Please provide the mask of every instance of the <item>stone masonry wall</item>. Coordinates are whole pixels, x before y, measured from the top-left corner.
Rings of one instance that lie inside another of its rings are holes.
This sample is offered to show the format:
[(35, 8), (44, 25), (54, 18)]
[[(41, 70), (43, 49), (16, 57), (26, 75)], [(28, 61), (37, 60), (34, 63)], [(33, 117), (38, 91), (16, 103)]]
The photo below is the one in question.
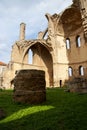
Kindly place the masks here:
[(44, 102), (46, 99), (46, 94), (45, 83), (46, 85), (45, 80), (45, 72), (40, 70), (21, 70), (19, 71), (18, 71), (16, 76), (15, 77), (13, 83), (14, 81), (14, 93), (13, 95), (14, 101), (24, 103), (29, 103), (33, 104), (40, 103)]

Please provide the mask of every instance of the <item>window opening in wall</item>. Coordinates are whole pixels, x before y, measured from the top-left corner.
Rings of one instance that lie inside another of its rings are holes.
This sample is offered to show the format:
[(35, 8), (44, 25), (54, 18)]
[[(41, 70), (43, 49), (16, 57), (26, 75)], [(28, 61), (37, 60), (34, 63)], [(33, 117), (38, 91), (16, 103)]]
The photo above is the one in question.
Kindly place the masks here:
[(79, 69), (79, 73), (82, 77), (84, 74), (84, 70), (83, 66), (80, 66)]
[(47, 39), (48, 37), (48, 32), (47, 32), (44, 37), (44, 39)]
[(28, 54), (28, 62), (29, 64), (33, 64), (33, 52), (30, 48)]
[(70, 44), (70, 39), (68, 37), (66, 40), (66, 49), (70, 49), (71, 45)]
[(81, 40), (80, 36), (77, 36), (76, 39), (76, 47), (81, 47)]
[(73, 75), (73, 71), (72, 67), (69, 67), (68, 69), (68, 73), (70, 77)]

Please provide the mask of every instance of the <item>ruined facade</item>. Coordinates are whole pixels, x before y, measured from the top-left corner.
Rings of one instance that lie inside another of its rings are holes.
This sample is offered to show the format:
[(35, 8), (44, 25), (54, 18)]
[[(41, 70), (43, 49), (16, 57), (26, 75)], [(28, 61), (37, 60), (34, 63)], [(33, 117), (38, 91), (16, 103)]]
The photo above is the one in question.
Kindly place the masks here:
[[(10, 81), (15, 77), (15, 73), (17, 70), (24, 69), (32, 69), (43, 70), (45, 71), (45, 75), (46, 85), (48, 87), (52, 86), (57, 87), (62, 85), (63, 87), (67, 81), (71, 81), (75, 78), (82, 78), (87, 79), (87, 0), (73, 0), (73, 4), (59, 14), (49, 15), (51, 14), (46, 14), (46, 17), (48, 21), (48, 26), (46, 30), (42, 32), (39, 32), (38, 37), (38, 39), (31, 40), (27, 40), (25, 39), (25, 35), (26, 25), (23, 23), (20, 24), (20, 40), (15, 43), (12, 48), (11, 56), (11, 60), (9, 63), (8, 69), (4, 72), (3, 79), (4, 79), (3, 84), (6, 88), (11, 87), (10, 85)], [(32, 63), (29, 64), (28, 60), (30, 55), (29, 54), (30, 50), (31, 51), (32, 57)], [(47, 38), (45, 38), (45, 37), (47, 33)]]

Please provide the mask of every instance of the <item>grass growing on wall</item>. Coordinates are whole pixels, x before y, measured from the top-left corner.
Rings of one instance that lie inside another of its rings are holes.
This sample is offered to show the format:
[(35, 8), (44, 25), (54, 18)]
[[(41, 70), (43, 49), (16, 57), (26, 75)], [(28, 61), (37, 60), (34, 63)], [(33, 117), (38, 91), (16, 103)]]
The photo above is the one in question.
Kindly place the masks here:
[(45, 103), (38, 105), (31, 105), (14, 103), (12, 98), (12, 94), (13, 92), (9, 90), (10, 91), (2, 90), (4, 91), (0, 91), (0, 107), (3, 108), (6, 113), (6, 118), (0, 120), (0, 130), (87, 130), (87, 94), (81, 94), (83, 95), (71, 93), (66, 92), (65, 93), (63, 89), (59, 89), (57, 88), (55, 89), (47, 89), (47, 100)]

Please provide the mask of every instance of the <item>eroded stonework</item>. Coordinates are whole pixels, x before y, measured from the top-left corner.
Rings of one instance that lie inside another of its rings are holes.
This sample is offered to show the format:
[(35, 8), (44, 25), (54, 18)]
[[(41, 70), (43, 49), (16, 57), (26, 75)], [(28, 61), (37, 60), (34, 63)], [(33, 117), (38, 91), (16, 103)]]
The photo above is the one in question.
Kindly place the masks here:
[[(15, 43), (12, 48), (11, 59), (9, 63), (8, 69), (4, 72), (4, 78), (3, 85), (7, 88), (8, 88), (12, 87), (10, 83), (10, 81), (14, 79), (16, 71), (22, 69), (34, 69), (46, 71), (45, 72), (46, 87), (57, 87), (61, 85), (62, 83), (62, 86), (66, 84), (67, 81), (72, 81), (76, 78), (80, 78), (87, 79), (87, 0), (73, 0), (73, 4), (67, 8), (62, 12), (59, 14), (54, 13), (56, 14), (51, 15), (48, 13), (45, 15), (48, 21), (48, 27), (44, 30), (46, 31), (39, 32), (38, 37), (38, 39), (30, 40), (26, 40), (25, 37), (26, 25), (23, 23), (21, 23), (20, 28), (20, 40)], [(28, 63), (29, 55), (30, 57), (29, 53), (30, 49), (32, 53), (32, 64)]]
[(45, 73), (44, 71), (36, 70), (27, 69), (25, 70), (19, 70), (16, 75), (13, 82), (14, 86), (14, 90), (13, 97), (15, 102), (24, 103), (29, 103), (34, 104), (41, 103), (45, 101), (46, 101), (46, 89), (45, 84), (46, 86), (45, 79)]

